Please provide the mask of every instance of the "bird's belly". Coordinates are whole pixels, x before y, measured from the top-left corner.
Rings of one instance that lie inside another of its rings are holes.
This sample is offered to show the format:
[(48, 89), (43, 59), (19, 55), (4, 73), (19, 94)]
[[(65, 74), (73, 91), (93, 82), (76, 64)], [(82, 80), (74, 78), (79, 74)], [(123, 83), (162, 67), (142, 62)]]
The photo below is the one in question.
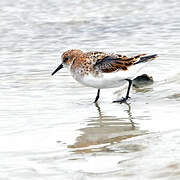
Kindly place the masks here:
[(98, 76), (98, 77), (91, 75), (86, 75), (88, 76), (80, 77), (74, 77), (77, 81), (86, 86), (100, 89), (108, 88), (112, 88), (121, 86), (125, 84), (126, 83), (125, 78), (117, 76)]
[(110, 88), (118, 87), (124, 85), (126, 81), (124, 79), (120, 80), (113, 80), (99, 79), (95, 79), (89, 80), (91, 79), (85, 80), (85, 79), (82, 81), (80, 82), (86, 86), (97, 88), (99, 89)]

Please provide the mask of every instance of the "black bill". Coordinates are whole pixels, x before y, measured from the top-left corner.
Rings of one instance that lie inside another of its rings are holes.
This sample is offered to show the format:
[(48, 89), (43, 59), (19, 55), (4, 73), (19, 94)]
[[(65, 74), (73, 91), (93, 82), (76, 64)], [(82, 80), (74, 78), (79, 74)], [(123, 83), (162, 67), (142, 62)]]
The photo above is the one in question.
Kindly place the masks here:
[(58, 71), (63, 68), (63, 65), (61, 63), (57, 68), (51, 75), (53, 75)]

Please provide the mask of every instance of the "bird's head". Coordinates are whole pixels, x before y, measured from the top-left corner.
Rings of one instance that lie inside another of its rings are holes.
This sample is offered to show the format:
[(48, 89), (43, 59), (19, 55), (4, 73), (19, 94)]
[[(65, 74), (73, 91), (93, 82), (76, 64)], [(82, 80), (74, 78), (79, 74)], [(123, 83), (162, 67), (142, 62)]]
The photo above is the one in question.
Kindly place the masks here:
[(74, 50), (69, 50), (63, 53), (61, 57), (61, 62), (62, 62), (52, 74), (53, 75), (58, 71), (64, 67), (68, 67), (67, 68), (71, 66), (77, 57), (83, 53), (81, 50), (77, 49), (72, 49)]

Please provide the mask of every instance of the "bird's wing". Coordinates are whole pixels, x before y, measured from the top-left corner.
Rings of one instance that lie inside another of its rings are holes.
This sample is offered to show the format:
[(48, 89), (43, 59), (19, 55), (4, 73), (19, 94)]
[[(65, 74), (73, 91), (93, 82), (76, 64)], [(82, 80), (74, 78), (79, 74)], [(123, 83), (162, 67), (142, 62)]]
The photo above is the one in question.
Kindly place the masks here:
[(136, 62), (137, 62), (138, 58), (140, 58), (140, 57), (145, 55), (146, 54), (142, 54), (129, 58), (125, 56), (121, 56), (121, 55), (116, 54), (114, 55), (106, 56), (100, 59), (98, 59), (94, 65), (94, 68), (101, 71), (105, 73), (108, 73), (121, 70), (125, 71), (126, 70)]

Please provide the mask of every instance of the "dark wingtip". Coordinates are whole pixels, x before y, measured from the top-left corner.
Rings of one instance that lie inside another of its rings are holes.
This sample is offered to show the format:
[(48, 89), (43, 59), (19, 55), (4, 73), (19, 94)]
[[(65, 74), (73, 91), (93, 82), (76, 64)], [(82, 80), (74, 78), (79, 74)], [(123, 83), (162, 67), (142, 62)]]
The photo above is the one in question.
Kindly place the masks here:
[(147, 59), (158, 57), (158, 54), (155, 54), (151, 55), (143, 56), (142, 59), (145, 58), (149, 58)]
[(150, 55), (149, 59), (150, 57), (150, 59), (154, 59), (159, 56), (157, 55), (159, 54), (153, 54), (155, 55)]
[(150, 55), (141, 57), (139, 61), (138, 61), (133, 64), (137, 64), (150, 61), (156, 58), (157, 57), (159, 56), (156, 54), (153, 55)]
[(154, 55), (151, 56), (153, 57), (158, 57), (158, 54), (154, 54)]

